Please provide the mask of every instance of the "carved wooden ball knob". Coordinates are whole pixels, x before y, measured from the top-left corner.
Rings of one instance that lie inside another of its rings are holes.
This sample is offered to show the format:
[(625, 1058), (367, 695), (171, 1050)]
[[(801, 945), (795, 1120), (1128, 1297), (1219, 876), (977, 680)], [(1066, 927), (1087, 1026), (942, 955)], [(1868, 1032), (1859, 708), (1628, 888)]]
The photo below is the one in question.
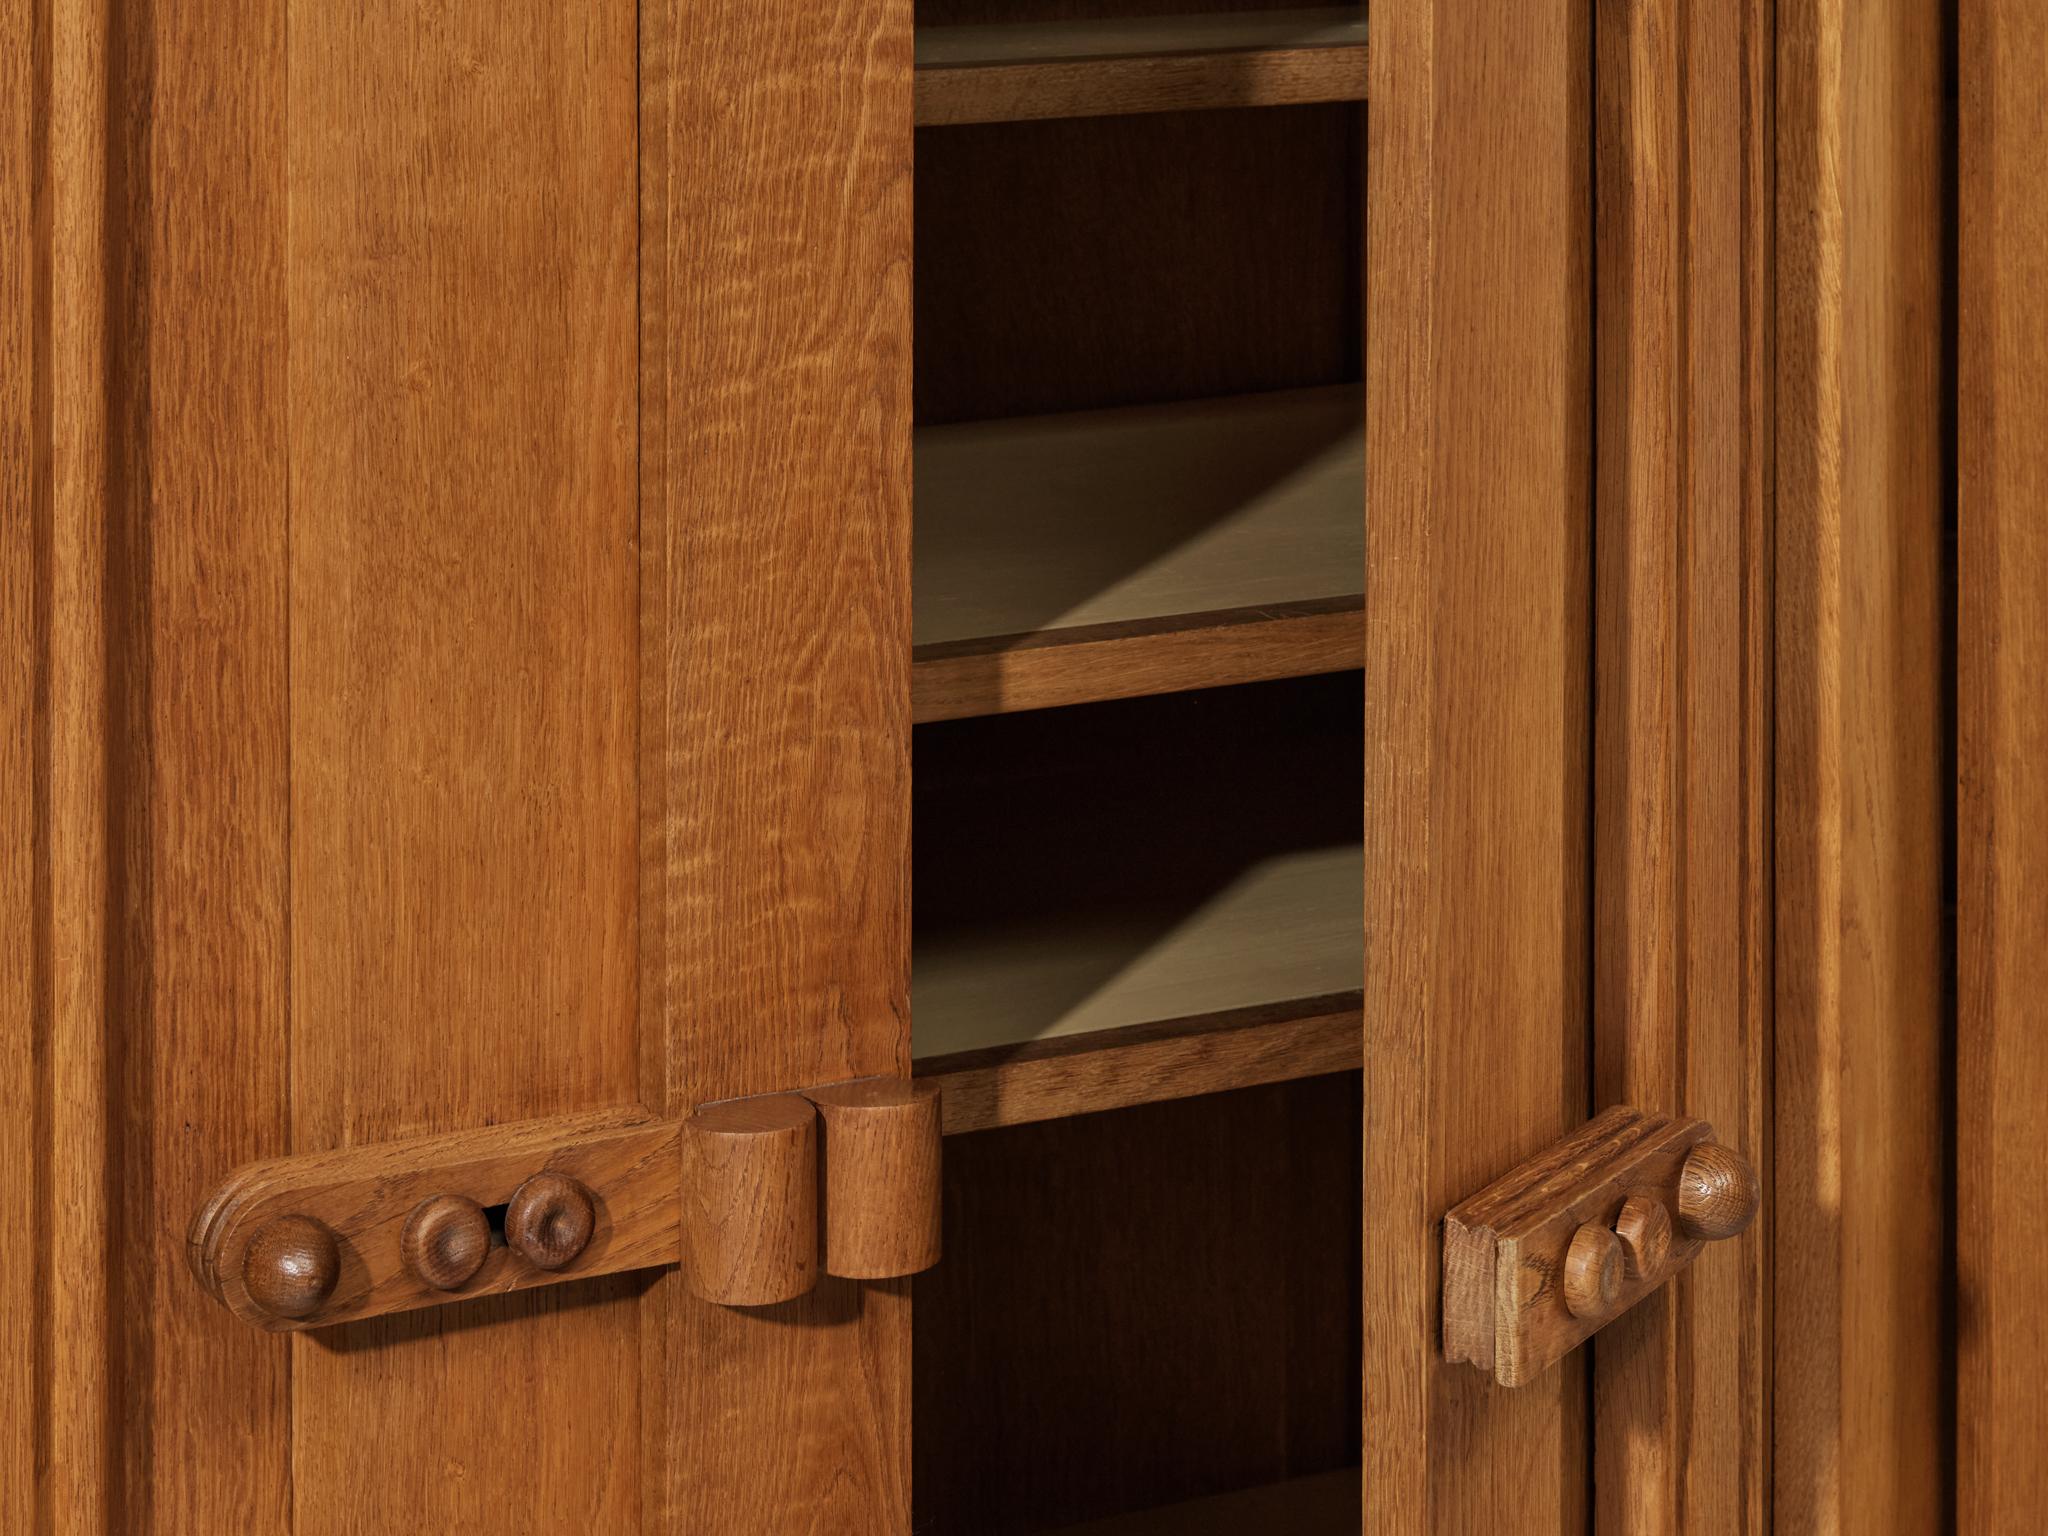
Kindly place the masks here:
[(448, 1292), (459, 1288), (472, 1279), (487, 1258), (491, 1242), (490, 1223), (481, 1205), (465, 1196), (443, 1193), (426, 1198), (412, 1211), (401, 1234), (400, 1257), (406, 1268), (427, 1285)]
[(538, 1268), (553, 1271), (567, 1266), (584, 1250), (594, 1230), (595, 1214), (591, 1195), (579, 1181), (564, 1175), (540, 1172), (521, 1184), (506, 1208), (505, 1231), (507, 1243)]
[(1665, 1202), (1653, 1195), (1631, 1195), (1625, 1202), (1615, 1224), (1615, 1230), (1622, 1244), (1627, 1278), (1634, 1279), (1657, 1274), (1666, 1262), (1673, 1239), (1673, 1227)]
[(1711, 1240), (1733, 1237), (1749, 1225), (1760, 1205), (1760, 1186), (1754, 1170), (1740, 1154), (1718, 1143), (1702, 1142), (1691, 1151), (1682, 1167), (1678, 1189), (1678, 1210), (1681, 1226), (1692, 1237)]
[(277, 1317), (299, 1319), (315, 1313), (333, 1293), (340, 1273), (340, 1254), (334, 1235), (322, 1222), (306, 1216), (290, 1215), (272, 1220), (255, 1233), (244, 1252), (243, 1281), (249, 1297), (262, 1311)]
[(1620, 1239), (1613, 1230), (1596, 1223), (1587, 1223), (1577, 1228), (1566, 1255), (1563, 1288), (1567, 1307), (1573, 1316), (1590, 1320), (1603, 1318), (1611, 1313), (1619, 1299), (1623, 1276), (1623, 1253)]

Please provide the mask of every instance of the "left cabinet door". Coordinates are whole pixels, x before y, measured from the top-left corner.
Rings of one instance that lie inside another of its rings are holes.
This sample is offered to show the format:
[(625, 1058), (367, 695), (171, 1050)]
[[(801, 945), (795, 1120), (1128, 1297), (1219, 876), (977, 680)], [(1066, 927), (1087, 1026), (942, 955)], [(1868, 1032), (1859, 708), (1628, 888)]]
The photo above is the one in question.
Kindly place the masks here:
[(10, 3), (4, 31), (0, 419), (7, 492), (0, 556), (0, 791), (7, 856), (0, 886), (0, 1145), (29, 1230), (0, 1259), (0, 1525), (66, 1532), (387, 1532), (908, 1530), (908, 1283), (835, 1283), (765, 1314), (709, 1307), (655, 1268), (281, 1337), (234, 1319), (186, 1271), (185, 1226), (209, 1188), (246, 1161), (631, 1104), (671, 1117), (703, 1102), (907, 1068), (910, 18), (907, 0), (853, 0), (821, 14), (744, 3), (331, 5), (233, 0), (206, 10)]

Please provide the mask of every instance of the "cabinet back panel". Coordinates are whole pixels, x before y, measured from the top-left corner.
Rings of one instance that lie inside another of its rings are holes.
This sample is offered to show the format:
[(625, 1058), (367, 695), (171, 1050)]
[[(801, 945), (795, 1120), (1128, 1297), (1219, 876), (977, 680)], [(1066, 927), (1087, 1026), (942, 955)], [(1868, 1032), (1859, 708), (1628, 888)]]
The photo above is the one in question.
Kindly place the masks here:
[(1356, 1464), (1360, 1431), (1360, 1076), (1347, 1074), (953, 1138), (946, 1145), (945, 1261), (915, 1282), (915, 1528), (932, 1536), (1026, 1532)]
[(1352, 381), (1360, 378), (1363, 115), (1358, 103), (920, 129), (916, 143), (916, 414), (920, 422), (966, 420)]

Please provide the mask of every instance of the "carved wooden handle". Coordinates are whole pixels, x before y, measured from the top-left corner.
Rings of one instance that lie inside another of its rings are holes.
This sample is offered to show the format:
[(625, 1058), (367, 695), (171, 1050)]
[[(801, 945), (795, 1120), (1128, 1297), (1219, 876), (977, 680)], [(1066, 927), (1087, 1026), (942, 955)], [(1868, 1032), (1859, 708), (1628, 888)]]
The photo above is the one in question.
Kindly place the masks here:
[(1706, 1242), (1734, 1237), (1751, 1223), (1760, 1203), (1756, 1172), (1738, 1152), (1715, 1142), (1706, 1122), (1669, 1119), (1618, 1106), (1511, 1171), (1446, 1215), (1443, 1254), (1443, 1346), (1447, 1360), (1470, 1362), (1509, 1387), (1529, 1382), (1609, 1320), (1689, 1264)]

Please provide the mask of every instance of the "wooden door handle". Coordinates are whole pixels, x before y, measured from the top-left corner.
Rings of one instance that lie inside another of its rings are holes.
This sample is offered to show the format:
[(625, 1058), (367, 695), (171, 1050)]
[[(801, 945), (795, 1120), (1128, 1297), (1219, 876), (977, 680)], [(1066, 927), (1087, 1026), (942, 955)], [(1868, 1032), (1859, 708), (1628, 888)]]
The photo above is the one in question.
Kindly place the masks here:
[(866, 1080), (710, 1105), (682, 1121), (653, 1119), (637, 1109), (543, 1120), (276, 1160), (240, 1167), (209, 1195), (188, 1229), (188, 1260), (204, 1286), (238, 1316), (272, 1332), (313, 1328), (490, 1294), (681, 1261), (688, 1286), (705, 1300), (728, 1305), (767, 1305), (803, 1295), (822, 1273), (853, 1279), (883, 1279), (916, 1273), (939, 1259), (940, 1091), (929, 1081)]
[(1526, 1384), (1602, 1326), (1692, 1262), (1706, 1243), (1736, 1236), (1752, 1222), (1760, 1204), (1760, 1186), (1753, 1167), (1740, 1153), (1715, 1141), (1710, 1125), (1614, 1107), (1506, 1174), (1446, 1214), (1442, 1250), (1442, 1342), (1446, 1359), (1488, 1370), (1505, 1387)]

